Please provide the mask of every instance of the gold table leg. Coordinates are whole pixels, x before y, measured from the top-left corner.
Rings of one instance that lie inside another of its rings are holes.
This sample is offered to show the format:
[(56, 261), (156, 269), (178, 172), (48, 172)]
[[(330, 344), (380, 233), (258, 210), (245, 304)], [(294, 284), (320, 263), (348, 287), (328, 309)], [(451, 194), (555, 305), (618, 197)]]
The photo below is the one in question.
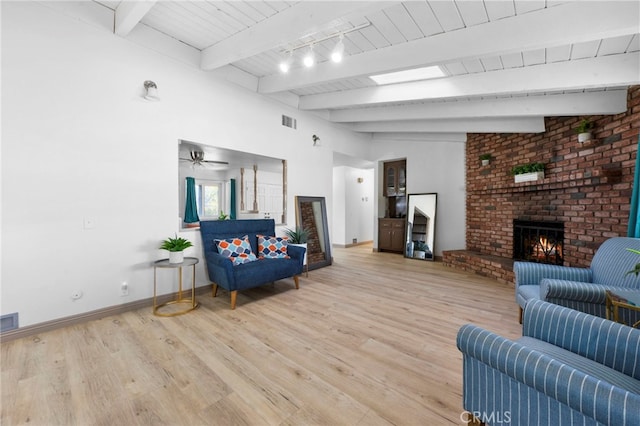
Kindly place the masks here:
[[(178, 267), (179, 281), (179, 287), (176, 299), (164, 303), (159, 305), (157, 303), (157, 268), (154, 268), (154, 294), (153, 305), (154, 303), (153, 311), (154, 315), (166, 317), (171, 317), (187, 313), (197, 308), (199, 305), (196, 300), (195, 295), (195, 277), (196, 269), (194, 263), (192, 274), (192, 281), (191, 298), (183, 298), (183, 270), (182, 266)], [(182, 310), (174, 312), (164, 313), (160, 312), (159, 310), (164, 307), (173, 304), (187, 304), (191, 305)]]

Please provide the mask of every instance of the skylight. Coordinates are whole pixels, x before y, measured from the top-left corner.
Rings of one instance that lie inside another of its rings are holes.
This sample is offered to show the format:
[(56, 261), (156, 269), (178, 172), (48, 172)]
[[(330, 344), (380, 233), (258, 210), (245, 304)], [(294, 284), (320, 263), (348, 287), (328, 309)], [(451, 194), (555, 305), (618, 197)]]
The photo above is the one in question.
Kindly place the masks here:
[(439, 66), (430, 66), (427, 67), (412, 69), (396, 72), (371, 76), (369, 77), (379, 85), (429, 79), (447, 76), (446, 75)]

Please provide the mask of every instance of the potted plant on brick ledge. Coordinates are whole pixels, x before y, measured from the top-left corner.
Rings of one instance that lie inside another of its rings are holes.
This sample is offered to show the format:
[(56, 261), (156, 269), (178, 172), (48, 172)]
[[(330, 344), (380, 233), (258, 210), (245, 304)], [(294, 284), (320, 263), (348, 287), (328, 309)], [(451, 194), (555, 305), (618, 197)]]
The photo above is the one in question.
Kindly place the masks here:
[(482, 166), (486, 166), (489, 165), (491, 158), (491, 154), (487, 153), (484, 154), (480, 155), (479, 159), (480, 158)]
[(511, 174), (514, 175), (514, 179), (515, 183), (540, 180), (540, 179), (544, 179), (544, 174), (545, 164), (537, 162), (533, 163), (515, 166), (511, 170)]
[(588, 141), (592, 139), (591, 131), (594, 126), (593, 122), (585, 118), (586, 119), (582, 119), (575, 130), (578, 135), (578, 142), (583, 143)]

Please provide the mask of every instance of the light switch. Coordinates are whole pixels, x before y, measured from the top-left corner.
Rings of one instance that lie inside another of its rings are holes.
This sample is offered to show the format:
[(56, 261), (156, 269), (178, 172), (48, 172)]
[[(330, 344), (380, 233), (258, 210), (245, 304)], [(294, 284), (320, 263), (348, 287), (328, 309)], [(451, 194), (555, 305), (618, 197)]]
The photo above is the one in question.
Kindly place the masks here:
[(95, 222), (95, 220), (93, 218), (85, 217), (83, 221), (83, 226), (85, 230), (92, 229), (94, 229), (96, 225)]

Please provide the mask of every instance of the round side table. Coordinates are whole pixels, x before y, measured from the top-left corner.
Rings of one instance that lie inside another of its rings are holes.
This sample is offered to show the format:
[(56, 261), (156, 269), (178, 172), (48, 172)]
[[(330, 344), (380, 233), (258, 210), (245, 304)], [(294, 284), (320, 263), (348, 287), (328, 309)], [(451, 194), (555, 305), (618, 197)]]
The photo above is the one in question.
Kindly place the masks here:
[[(195, 298), (195, 265), (200, 261), (196, 258), (190, 257), (185, 257), (183, 262), (179, 263), (170, 263), (168, 258), (154, 262), (154, 285), (153, 308), (153, 313), (158, 316), (162, 316), (169, 317), (183, 314), (188, 312), (197, 308), (198, 304)], [(179, 288), (176, 299), (158, 305), (157, 300), (157, 268), (166, 269), (178, 269), (179, 279)], [(183, 267), (187, 267), (192, 266), (193, 270), (192, 275), (191, 298), (183, 298)], [(183, 304), (187, 306), (184, 309), (165, 313), (158, 311), (162, 308), (174, 304)]]

